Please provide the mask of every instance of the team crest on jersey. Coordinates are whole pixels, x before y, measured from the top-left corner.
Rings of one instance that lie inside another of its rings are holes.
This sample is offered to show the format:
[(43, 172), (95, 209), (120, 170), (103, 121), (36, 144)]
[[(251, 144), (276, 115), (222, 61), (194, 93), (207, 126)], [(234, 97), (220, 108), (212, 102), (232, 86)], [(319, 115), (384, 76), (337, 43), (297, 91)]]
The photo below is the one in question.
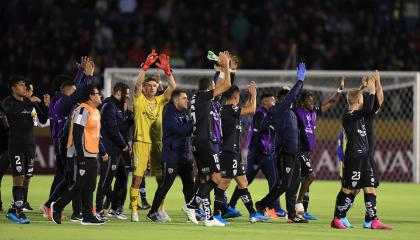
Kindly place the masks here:
[(20, 172), (22, 171), (22, 166), (17, 166), (16, 169), (19, 173)]
[(286, 173), (290, 173), (291, 169), (290, 167), (286, 167), (285, 171), (286, 169)]
[(174, 170), (173, 168), (168, 168), (168, 173), (171, 174), (175, 171)]
[(232, 105), (232, 108), (234, 111), (238, 111), (239, 107), (236, 105)]
[(155, 106), (153, 105), (149, 105), (148, 108), (149, 106), (149, 110), (153, 112), (155, 110)]
[(84, 169), (80, 169), (79, 172), (80, 176), (83, 176), (85, 174), (85, 170)]
[(111, 167), (112, 171), (116, 170), (116, 165), (112, 165)]
[(356, 187), (357, 183), (357, 181), (353, 181), (352, 184), (353, 187)]

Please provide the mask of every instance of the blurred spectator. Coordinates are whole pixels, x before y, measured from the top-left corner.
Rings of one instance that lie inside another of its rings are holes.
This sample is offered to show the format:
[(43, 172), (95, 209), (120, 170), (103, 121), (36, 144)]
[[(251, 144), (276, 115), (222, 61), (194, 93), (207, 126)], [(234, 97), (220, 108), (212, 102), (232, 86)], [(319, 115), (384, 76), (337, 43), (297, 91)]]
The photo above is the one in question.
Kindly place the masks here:
[(305, 58), (310, 68), (330, 70), (361, 70), (365, 69), (396, 70), (419, 70), (420, 62), (420, 45), (419, 2), (414, 0), (350, 0), (346, 1), (326, 0), (205, 1), (184, 0), (176, 1), (152, 0), (135, 0), (85, 1), (81, 0), (63, 1), (34, 1), (15, 0), (2, 2), (0, 9), (0, 44), (1, 66), (0, 83), (3, 94), (7, 85), (7, 79), (12, 74), (24, 75), (33, 81), (37, 90), (51, 91), (52, 81), (55, 75), (62, 73), (70, 75), (74, 74), (74, 62), (83, 55), (89, 55), (95, 59), (97, 69), (94, 74), (101, 79), (104, 67), (138, 67), (147, 52), (154, 48), (171, 56), (177, 66), (189, 68), (212, 68), (205, 58), (207, 50), (218, 51), (228, 49), (241, 57), (241, 68), (282, 69), (294, 68), (292, 59)]

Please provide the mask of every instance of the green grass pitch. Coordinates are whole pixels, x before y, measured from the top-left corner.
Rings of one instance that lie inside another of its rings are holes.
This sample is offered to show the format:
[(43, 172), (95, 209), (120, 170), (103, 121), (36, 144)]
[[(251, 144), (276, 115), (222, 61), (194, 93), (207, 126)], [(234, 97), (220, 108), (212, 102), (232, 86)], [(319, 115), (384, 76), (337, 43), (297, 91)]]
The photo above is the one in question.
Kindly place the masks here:
[[(19, 225), (11, 222), (5, 218), (5, 212), (0, 218), (0, 240), (6, 240), (29, 239), (33, 240), (64, 239), (96, 239), (100, 240), (111, 239), (158, 239), (169, 240), (178, 239), (187, 240), (192, 239), (196, 240), (207, 239), (211, 240), (234, 239), (305, 239), (309, 240), (320, 239), (404, 239), (420, 239), (420, 185), (396, 183), (381, 183), (378, 199), (378, 214), (382, 221), (396, 229), (389, 231), (375, 231), (363, 229), (361, 225), (364, 213), (363, 195), (359, 195), (356, 199), (355, 205), (348, 214), (349, 219), (357, 228), (344, 230), (331, 229), (329, 224), (333, 213), (336, 194), (340, 186), (339, 181), (318, 181), (314, 183), (311, 192), (310, 211), (320, 219), (316, 221), (312, 221), (308, 224), (287, 224), (284, 219), (270, 221), (263, 223), (250, 224), (247, 220), (247, 213), (242, 217), (232, 220), (229, 226), (222, 228), (207, 228), (201, 225), (195, 225), (186, 222), (186, 218), (180, 210), (183, 203), (182, 186), (178, 178), (166, 199), (166, 209), (172, 219), (172, 223), (152, 223), (145, 220), (146, 211), (139, 211), (141, 221), (137, 223), (113, 219), (105, 225), (99, 226), (85, 226), (65, 220), (62, 225), (56, 225), (42, 218), (42, 214), (37, 209), (46, 198), (52, 181), (52, 176), (35, 176), (32, 180), (29, 193), (29, 200), (32, 206), (36, 211), (27, 214), (31, 221), (30, 225)], [(254, 201), (260, 199), (268, 190), (266, 180), (257, 180), (249, 187)], [(4, 206), (11, 201), (11, 176), (5, 176), (1, 187)], [(148, 199), (151, 203), (156, 188), (155, 179), (148, 177), (147, 181)], [(242, 213), (246, 213), (243, 203), (239, 202), (237, 207)], [(70, 205), (66, 208), (65, 215), (69, 216)], [(285, 207), (283, 196), (280, 203)], [(124, 211), (129, 216), (129, 210)]]

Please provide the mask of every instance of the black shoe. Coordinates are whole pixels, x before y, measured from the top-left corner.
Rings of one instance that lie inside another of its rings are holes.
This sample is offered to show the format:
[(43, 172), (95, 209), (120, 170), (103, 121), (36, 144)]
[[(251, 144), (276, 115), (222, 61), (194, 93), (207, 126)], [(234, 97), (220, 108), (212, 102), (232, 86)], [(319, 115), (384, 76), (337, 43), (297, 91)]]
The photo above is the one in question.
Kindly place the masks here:
[(57, 210), (54, 205), (55, 205), (55, 202), (52, 202), (51, 205), (51, 209), (52, 215), (51, 213), (52, 217), (51, 215), (52, 219), (52, 221), (57, 224), (61, 224), (61, 220), (62, 212)]
[(138, 210), (146, 210), (151, 208), (151, 207), (146, 198), (144, 197), (145, 198), (141, 198), (141, 205), (142, 203), (141, 207), (139, 204), (138, 206)]
[(288, 218), (287, 223), (309, 223), (307, 222), (309, 221), (304, 218), (303, 218), (296, 216), (293, 218)]
[(255, 202), (256, 213), (257, 212), (258, 212), (264, 215), (266, 211), (266, 207), (263, 207), (261, 203), (261, 201), (259, 201)]
[(83, 225), (103, 225), (104, 223), (105, 222), (101, 220), (94, 216), (92, 216), (82, 220), (81, 223)]
[(70, 219), (70, 221), (74, 222), (78, 222), (82, 221), (83, 218), (82, 213), (77, 214), (73, 213)]
[(152, 222), (164, 222), (159, 215), (158, 212), (152, 213), (149, 212), (146, 217), (146, 219)]
[(97, 212), (95, 216), (97, 216), (95, 217), (101, 221), (106, 222), (110, 220), (105, 216), (104, 210), (99, 211), (101, 212)]
[(33, 209), (30, 205), (29, 202), (24, 202), (23, 207), (22, 205), (23, 211), (27, 212), (32, 211), (33, 211)]

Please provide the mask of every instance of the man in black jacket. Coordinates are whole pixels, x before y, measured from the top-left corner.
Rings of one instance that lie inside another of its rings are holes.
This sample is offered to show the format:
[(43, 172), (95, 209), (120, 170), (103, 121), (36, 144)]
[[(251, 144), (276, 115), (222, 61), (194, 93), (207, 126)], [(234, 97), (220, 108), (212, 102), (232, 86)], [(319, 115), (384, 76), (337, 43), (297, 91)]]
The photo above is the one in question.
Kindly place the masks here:
[[(130, 127), (126, 115), (125, 117), (124, 104), (129, 97), (129, 86), (120, 82), (114, 85), (113, 91), (113, 95), (105, 99), (101, 111), (101, 131), (102, 141), (109, 156), (109, 159), (105, 161), (101, 161), (101, 176), (98, 185), (98, 189), (96, 195), (96, 210), (98, 219), (106, 220), (103, 208), (103, 201), (106, 193), (111, 191), (111, 185), (119, 164), (124, 161), (124, 153), (128, 153), (130, 150), (128, 143), (128, 134), (123, 130)], [(124, 220), (128, 218), (116, 209), (111, 208), (108, 214), (109, 217), (114, 217)]]

